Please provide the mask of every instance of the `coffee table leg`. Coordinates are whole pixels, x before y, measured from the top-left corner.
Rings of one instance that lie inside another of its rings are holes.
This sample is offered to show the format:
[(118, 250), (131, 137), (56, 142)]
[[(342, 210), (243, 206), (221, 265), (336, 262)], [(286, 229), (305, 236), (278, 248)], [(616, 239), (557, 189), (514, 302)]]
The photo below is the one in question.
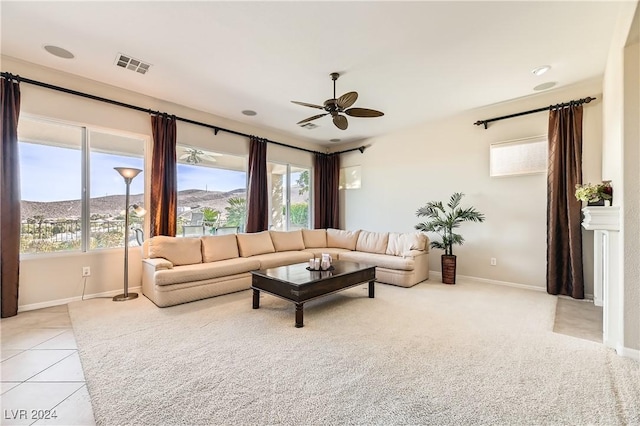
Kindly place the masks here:
[(259, 307), (260, 291), (255, 289), (253, 289), (253, 309), (258, 309)]
[(303, 327), (303, 303), (296, 303), (295, 306), (295, 328), (299, 328)]
[(369, 298), (374, 298), (374, 281), (370, 281), (369, 284)]

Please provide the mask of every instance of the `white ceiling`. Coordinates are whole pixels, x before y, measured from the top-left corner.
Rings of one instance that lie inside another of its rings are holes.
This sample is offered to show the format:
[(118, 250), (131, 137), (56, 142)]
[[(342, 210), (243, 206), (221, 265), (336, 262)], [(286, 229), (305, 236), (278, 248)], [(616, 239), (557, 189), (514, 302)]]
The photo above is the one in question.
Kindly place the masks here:
[[(533, 87), (552, 80), (558, 88), (602, 75), (621, 2), (547, 1), (515, 2), (313, 2), (309, 1), (285, 2), (16, 2), (2, 1), (2, 54), (106, 83), (256, 126), (270, 128), (299, 139), (325, 144), (336, 137), (348, 143), (466, 110), (533, 94)], [(337, 82), (337, 95), (356, 90), (360, 95), (354, 106), (385, 111), (384, 118), (349, 118), (349, 129), (342, 131), (333, 126), (329, 115), (314, 121), (319, 127), (308, 131), (295, 123), (322, 111), (293, 104), (291, 100), (320, 104), (332, 97), (331, 71), (343, 74)], [(114, 65), (118, 52), (153, 64), (145, 76)], [(43, 45), (57, 45), (73, 52), (75, 59), (60, 59), (45, 52)], [(534, 67), (547, 64), (553, 69), (539, 78), (530, 72)], [(240, 114), (247, 108), (258, 112), (253, 118)]]

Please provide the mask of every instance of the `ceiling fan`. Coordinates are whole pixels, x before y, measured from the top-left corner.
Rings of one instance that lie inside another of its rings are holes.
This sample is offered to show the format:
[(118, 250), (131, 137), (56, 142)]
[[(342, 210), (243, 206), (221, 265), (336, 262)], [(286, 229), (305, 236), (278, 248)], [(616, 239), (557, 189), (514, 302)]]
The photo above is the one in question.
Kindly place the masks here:
[(217, 153), (205, 151), (193, 148), (185, 148), (182, 155), (180, 155), (179, 159), (184, 161), (189, 164), (198, 164), (204, 161), (214, 162), (218, 161), (214, 157), (223, 155)]
[(363, 108), (350, 108), (356, 101), (358, 97), (358, 92), (349, 92), (336, 99), (336, 81), (341, 74), (335, 72), (330, 74), (333, 81), (333, 98), (325, 101), (323, 106), (296, 101), (290, 101), (299, 105), (325, 110), (325, 113), (316, 115), (297, 122), (298, 125), (309, 122), (329, 114), (332, 116), (334, 125), (342, 130), (347, 129), (348, 125), (347, 119), (344, 115), (340, 115), (341, 112), (352, 117), (379, 117), (384, 115), (384, 113), (376, 110)]

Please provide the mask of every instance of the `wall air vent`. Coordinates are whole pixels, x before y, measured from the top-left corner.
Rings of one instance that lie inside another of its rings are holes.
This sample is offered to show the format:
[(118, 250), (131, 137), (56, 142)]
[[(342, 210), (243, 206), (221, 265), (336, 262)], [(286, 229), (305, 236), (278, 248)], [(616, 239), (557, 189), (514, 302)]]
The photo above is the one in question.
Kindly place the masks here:
[(300, 127), (302, 127), (311, 130), (309, 129), (314, 129), (318, 127), (319, 126), (313, 123), (307, 122), (308, 123), (301, 124)]
[(115, 64), (119, 67), (125, 68), (141, 74), (146, 74), (149, 70), (151, 65), (140, 60), (134, 58), (129, 55), (119, 53), (116, 58)]

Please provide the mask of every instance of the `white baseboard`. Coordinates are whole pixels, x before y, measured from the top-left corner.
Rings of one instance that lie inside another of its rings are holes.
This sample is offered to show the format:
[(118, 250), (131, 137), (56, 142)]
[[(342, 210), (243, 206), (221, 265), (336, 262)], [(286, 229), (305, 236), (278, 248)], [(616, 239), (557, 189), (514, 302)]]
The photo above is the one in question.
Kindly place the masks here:
[[(18, 305), (18, 312), (21, 312), (46, 308), (54, 306), (64, 305), (69, 303), (83, 300), (83, 296), (76, 296), (76, 297), (61, 299), (54, 300), (38, 303), (23, 305)], [(95, 298), (106, 297), (112, 297), (116, 295), (120, 294), (124, 291), (121, 289), (100, 293), (96, 293), (92, 294), (84, 295), (84, 300)], [(141, 292), (141, 286), (128, 288), (132, 292)]]
[[(478, 277), (468, 276), (457, 274), (457, 277), (463, 279), (467, 281), (480, 283), (493, 284), (524, 289), (541, 292), (546, 292), (546, 288), (542, 287), (525, 284), (502, 281), (483, 278)], [(574, 300), (592, 302), (593, 300), (593, 294), (585, 294), (585, 299), (574, 299), (569, 296), (562, 296), (560, 295), (556, 297), (565, 297), (569, 299)], [(441, 272), (437, 271), (429, 271), (429, 279), (435, 278), (437, 279), (441, 279)]]
[(620, 345), (616, 346), (616, 351), (618, 355), (640, 361), (640, 350), (628, 348)]
[[(542, 292), (546, 292), (546, 288), (530, 285), (489, 279), (483, 278), (478, 277), (468, 276), (457, 274), (457, 278), (472, 282), (488, 284), (493, 284), (524, 289)], [(441, 271), (429, 271), (429, 279), (441, 279)]]

